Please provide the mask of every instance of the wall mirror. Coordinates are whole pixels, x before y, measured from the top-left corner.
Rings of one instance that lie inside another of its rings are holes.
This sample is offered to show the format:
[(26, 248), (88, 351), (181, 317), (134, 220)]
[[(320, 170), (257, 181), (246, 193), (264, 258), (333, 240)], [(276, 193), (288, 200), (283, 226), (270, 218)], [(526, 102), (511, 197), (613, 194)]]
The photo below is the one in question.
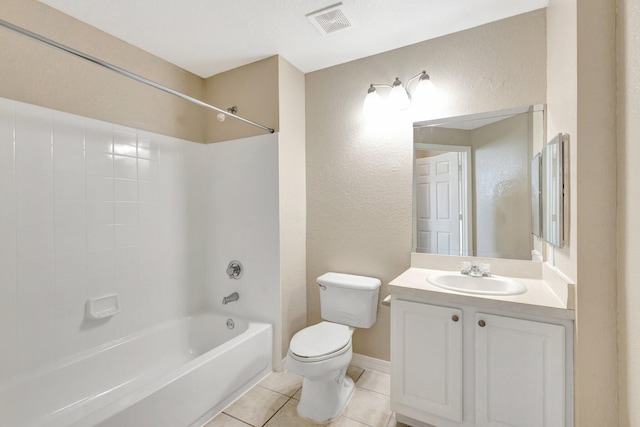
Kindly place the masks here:
[(531, 171), (534, 154), (541, 151), (544, 141), (544, 110), (542, 104), (514, 109), (414, 123), (414, 183), (413, 216), (413, 251), (427, 253), (531, 260), (534, 241), (532, 233), (532, 194)]
[(542, 208), (542, 236), (544, 240), (553, 246), (559, 248), (563, 246), (564, 240), (564, 229), (563, 225), (564, 211), (563, 207), (564, 201), (564, 175), (563, 171), (564, 157), (564, 143), (562, 134), (558, 134), (542, 149), (541, 156), (542, 173), (541, 176)]

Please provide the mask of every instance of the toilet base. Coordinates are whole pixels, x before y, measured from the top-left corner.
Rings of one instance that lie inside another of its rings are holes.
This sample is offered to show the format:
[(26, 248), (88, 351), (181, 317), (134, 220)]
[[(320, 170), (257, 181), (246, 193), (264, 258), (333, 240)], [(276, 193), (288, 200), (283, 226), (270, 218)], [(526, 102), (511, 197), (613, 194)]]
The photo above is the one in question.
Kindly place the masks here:
[(300, 402), (297, 407), (297, 411), (300, 416), (311, 420), (318, 423), (327, 423), (339, 417), (349, 401), (354, 391), (354, 381), (346, 375), (346, 367), (339, 372), (338, 377), (330, 377), (326, 379), (313, 378), (315, 379), (304, 378)]

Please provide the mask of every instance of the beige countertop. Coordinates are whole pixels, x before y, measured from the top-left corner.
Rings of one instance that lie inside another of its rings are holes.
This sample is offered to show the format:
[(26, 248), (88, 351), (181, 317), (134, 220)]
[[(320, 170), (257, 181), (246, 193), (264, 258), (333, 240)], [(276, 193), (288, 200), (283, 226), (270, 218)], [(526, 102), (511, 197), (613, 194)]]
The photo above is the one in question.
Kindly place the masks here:
[(531, 278), (511, 277), (526, 286), (527, 292), (519, 295), (505, 296), (469, 294), (445, 289), (432, 285), (426, 280), (430, 274), (446, 272), (442, 270), (411, 267), (389, 283), (389, 289), (394, 296), (401, 299), (418, 299), (424, 301), (432, 301), (436, 303), (444, 303), (461, 304), (544, 316), (548, 316), (565, 319), (574, 319), (574, 312), (569, 301), (563, 299), (545, 280)]

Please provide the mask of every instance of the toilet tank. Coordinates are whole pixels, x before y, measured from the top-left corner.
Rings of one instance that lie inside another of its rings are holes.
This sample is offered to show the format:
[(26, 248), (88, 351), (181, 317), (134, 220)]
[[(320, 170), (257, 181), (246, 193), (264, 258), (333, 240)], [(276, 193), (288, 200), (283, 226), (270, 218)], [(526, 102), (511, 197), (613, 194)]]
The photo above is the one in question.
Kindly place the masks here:
[(379, 288), (381, 284), (380, 279), (349, 274), (329, 272), (324, 274), (317, 278), (320, 292), (321, 316), (324, 320), (345, 325), (361, 328), (369, 328), (376, 322)]

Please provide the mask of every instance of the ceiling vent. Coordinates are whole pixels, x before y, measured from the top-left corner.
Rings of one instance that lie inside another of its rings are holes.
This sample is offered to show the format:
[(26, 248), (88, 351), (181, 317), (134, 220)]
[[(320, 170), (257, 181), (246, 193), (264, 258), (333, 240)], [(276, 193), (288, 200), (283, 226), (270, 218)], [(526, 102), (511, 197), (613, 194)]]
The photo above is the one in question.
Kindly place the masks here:
[(352, 27), (354, 25), (352, 20), (344, 8), (342, 2), (337, 4), (311, 13), (306, 16), (314, 26), (321, 34), (326, 35), (334, 32)]

